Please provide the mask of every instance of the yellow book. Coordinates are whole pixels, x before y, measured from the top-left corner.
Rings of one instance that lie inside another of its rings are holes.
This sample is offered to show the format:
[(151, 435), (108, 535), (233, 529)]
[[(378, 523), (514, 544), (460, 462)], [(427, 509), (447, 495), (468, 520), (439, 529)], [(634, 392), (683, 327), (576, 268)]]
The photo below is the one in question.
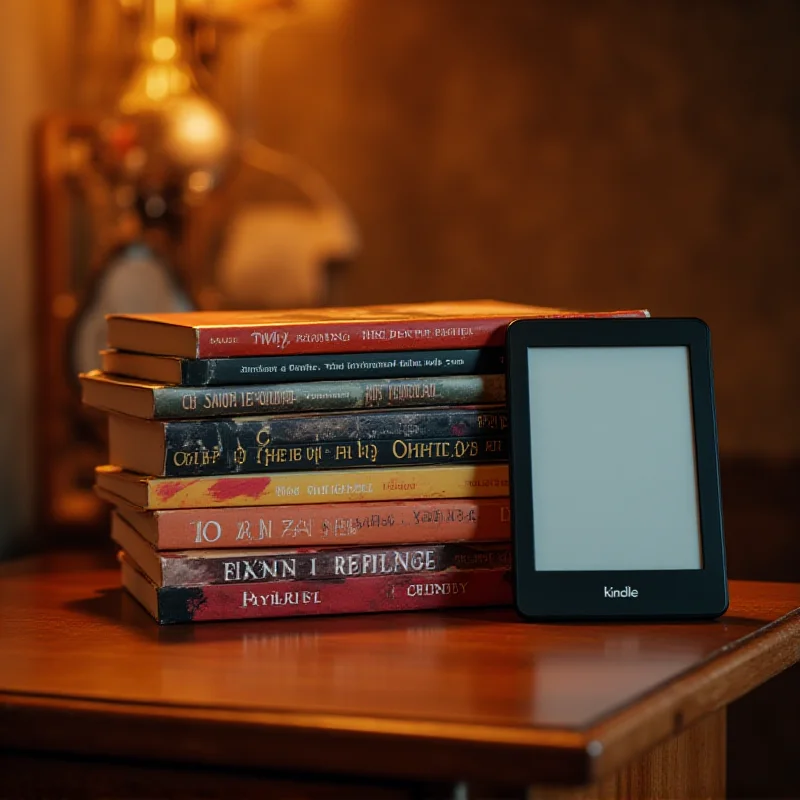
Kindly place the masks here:
[(96, 485), (103, 494), (110, 493), (144, 509), (160, 509), (292, 505), (340, 502), (358, 502), (444, 498), (503, 497), (509, 495), (508, 468), (506, 464), (457, 465), (417, 467), (352, 469), (266, 474), (261, 473), (188, 478), (173, 478), (146, 476), (109, 465), (96, 467)]

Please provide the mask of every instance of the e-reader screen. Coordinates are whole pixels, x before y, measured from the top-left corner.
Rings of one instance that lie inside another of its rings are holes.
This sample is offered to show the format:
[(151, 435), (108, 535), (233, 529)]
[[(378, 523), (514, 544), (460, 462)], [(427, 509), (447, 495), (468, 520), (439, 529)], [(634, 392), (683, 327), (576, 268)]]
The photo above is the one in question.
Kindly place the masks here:
[(692, 570), (703, 569), (693, 422), (689, 348), (684, 346), (528, 347), (528, 369), (535, 570), (540, 571)]

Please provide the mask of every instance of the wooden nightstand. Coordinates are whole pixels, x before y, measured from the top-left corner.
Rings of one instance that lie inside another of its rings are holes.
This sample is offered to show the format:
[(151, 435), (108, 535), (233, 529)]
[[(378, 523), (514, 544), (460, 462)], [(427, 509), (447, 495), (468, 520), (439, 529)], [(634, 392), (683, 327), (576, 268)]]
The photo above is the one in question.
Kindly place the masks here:
[(687, 624), (530, 625), (518, 621), (511, 609), (338, 617), (160, 627), (120, 588), (116, 566), (106, 555), (48, 555), (9, 563), (0, 569), (0, 796), (369, 798), (482, 797), (716, 797), (725, 795), (725, 706), (800, 659), (800, 585), (732, 582), (730, 612), (719, 621)]

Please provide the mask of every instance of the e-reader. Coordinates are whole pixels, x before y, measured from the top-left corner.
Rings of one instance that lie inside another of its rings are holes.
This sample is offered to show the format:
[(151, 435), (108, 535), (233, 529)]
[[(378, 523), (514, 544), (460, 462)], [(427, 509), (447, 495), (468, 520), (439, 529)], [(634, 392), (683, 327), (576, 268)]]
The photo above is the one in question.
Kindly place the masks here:
[(510, 427), (510, 473), (516, 609), (527, 619), (589, 620), (714, 618), (724, 613), (728, 606), (710, 334), (705, 322), (691, 318), (582, 318), (514, 321), (507, 332), (507, 391)]

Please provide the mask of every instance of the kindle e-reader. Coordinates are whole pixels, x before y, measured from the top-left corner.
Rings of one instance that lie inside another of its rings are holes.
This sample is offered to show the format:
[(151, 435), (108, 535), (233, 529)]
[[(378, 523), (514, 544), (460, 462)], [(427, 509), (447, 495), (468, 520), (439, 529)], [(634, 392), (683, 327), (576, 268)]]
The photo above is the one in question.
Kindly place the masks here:
[(509, 325), (507, 337), (507, 388), (510, 424), (510, 463), (515, 599), (518, 612), (529, 619), (660, 619), (713, 618), (725, 612), (728, 600), (724, 549), (710, 335), (707, 325), (699, 319), (615, 318), (607, 319), (518, 320)]

